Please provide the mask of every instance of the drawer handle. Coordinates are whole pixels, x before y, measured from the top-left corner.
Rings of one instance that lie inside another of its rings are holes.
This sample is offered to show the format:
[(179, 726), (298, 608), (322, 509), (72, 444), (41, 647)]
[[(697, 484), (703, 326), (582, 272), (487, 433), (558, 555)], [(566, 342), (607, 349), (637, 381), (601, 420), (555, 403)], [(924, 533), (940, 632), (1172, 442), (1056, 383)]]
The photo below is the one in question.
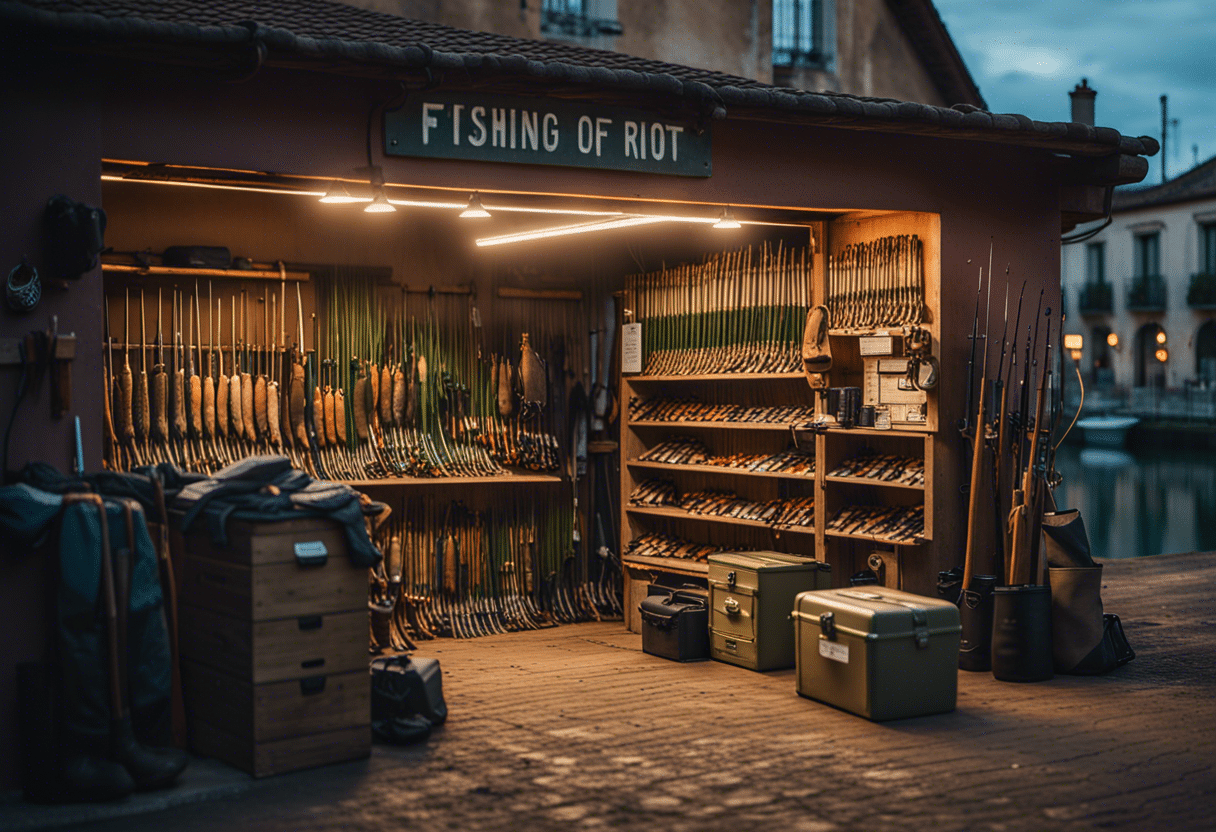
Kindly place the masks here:
[(299, 683), (302, 696), (307, 696), (319, 694), (324, 690), (327, 676), (315, 676), (301, 679)]
[(297, 542), (292, 546), (298, 564), (302, 566), (324, 566), (327, 561), (328, 552), (323, 540)]
[(724, 602), (724, 607), (727, 614), (731, 616), (739, 614), (740, 610), (740, 604), (736, 599), (728, 597)]
[(309, 616), (302, 616), (298, 618), (298, 626), (299, 630), (304, 631), (316, 630), (321, 628), (323, 624), (323, 618), (319, 615), (311, 615)]
[(307, 669), (317, 668), (325, 665), (325, 658), (318, 658), (301, 662), (301, 667)]

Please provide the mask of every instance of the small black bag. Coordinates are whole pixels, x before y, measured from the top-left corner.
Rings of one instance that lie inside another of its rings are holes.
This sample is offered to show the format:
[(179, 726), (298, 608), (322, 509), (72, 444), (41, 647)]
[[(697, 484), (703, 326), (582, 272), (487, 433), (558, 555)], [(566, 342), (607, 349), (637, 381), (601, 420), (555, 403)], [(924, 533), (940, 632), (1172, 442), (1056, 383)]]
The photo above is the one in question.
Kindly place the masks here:
[(434, 726), (440, 725), (446, 720), (447, 710), (442, 691), (442, 678), (438, 659), (413, 659), (403, 656), (376, 658), (371, 663), (371, 716), (373, 733), (386, 741), (396, 744), (406, 744), (426, 739)]
[(706, 599), (694, 593), (672, 591), (662, 594), (650, 595), (640, 603), (639, 610), (643, 623), (642, 644), (643, 652), (682, 662), (710, 659), (708, 620), (708, 607)]
[(47, 228), (47, 261), (50, 273), (54, 278), (75, 280), (97, 267), (99, 254), (105, 249), (104, 238), (107, 220), (104, 210), (79, 202), (63, 195), (56, 195), (48, 201), (45, 216)]

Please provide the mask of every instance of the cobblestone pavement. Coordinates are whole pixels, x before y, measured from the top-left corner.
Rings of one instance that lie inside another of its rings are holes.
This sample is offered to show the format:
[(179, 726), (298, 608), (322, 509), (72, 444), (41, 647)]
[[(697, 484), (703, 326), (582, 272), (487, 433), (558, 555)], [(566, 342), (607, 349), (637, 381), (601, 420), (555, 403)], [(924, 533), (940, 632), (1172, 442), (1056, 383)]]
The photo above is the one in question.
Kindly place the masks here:
[(997, 682), (988, 674), (961, 673), (957, 712), (878, 725), (795, 695), (792, 671), (759, 674), (713, 662), (680, 665), (640, 653), (640, 637), (624, 632), (620, 622), (593, 623), (470, 641), (428, 642), (419, 653), (441, 658), (451, 718), (424, 746), (401, 749), (378, 745), (370, 760), (263, 780), (238, 798), (82, 827), (92, 830), (277, 830), (303, 832), (362, 830), (564, 830), (631, 829), (820, 832), (835, 830), (1211, 829), (1216, 823), (1216, 697), (1216, 552), (1112, 562), (1106, 566), (1106, 610), (1121, 614), (1138, 658), (1103, 678), (1062, 677), (1030, 686)]

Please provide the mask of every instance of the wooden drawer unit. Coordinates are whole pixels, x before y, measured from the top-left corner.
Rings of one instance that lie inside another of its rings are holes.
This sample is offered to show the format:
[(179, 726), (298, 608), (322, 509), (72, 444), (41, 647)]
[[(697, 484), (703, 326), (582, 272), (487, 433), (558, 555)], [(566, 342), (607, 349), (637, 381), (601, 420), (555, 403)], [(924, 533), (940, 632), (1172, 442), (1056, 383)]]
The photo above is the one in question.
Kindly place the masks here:
[(367, 569), (352, 566), (347, 556), (345, 535), (340, 525), (327, 520), (305, 519), (272, 523), (230, 522), (227, 546), (215, 545), (203, 520), (187, 535), (171, 534), (179, 580), (179, 623), (183, 686), (194, 750), (261, 776), (366, 756), (370, 753), (370, 684), (367, 654)]

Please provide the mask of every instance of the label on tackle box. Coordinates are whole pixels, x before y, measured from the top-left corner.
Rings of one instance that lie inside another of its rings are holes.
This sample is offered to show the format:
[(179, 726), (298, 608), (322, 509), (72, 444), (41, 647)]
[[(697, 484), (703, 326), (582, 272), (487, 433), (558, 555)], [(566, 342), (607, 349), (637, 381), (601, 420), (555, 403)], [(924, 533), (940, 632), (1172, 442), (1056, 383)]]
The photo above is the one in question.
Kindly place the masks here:
[(830, 660), (846, 664), (849, 662), (849, 646), (837, 641), (833, 641), (821, 638), (819, 641), (819, 655)]

